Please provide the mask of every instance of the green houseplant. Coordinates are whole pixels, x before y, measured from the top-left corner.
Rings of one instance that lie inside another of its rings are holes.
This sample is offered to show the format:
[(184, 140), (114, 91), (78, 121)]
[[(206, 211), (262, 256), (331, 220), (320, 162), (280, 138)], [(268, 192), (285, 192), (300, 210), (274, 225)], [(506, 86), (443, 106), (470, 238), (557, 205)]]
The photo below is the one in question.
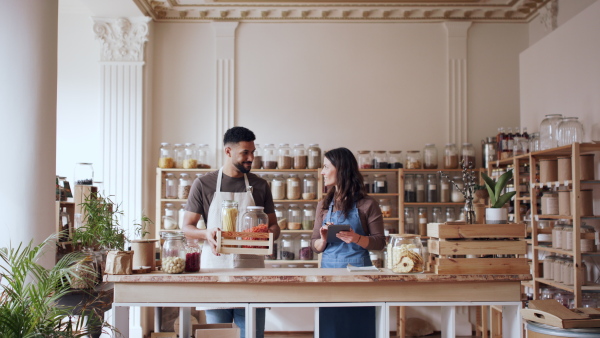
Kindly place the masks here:
[(145, 239), (144, 237), (149, 234), (148, 227), (154, 222), (147, 216), (142, 214), (141, 222), (134, 224), (135, 228), (135, 239), (130, 241), (131, 247), (134, 253), (133, 256), (133, 268), (146, 267), (150, 267), (151, 270), (154, 270), (156, 265), (154, 253), (155, 243), (159, 240), (153, 239)]
[(502, 192), (508, 183), (513, 177), (512, 170), (508, 170), (495, 181), (486, 174), (482, 173), (486, 188), (488, 192), (490, 200), (490, 206), (486, 210), (486, 223), (491, 224), (504, 224), (508, 223), (508, 210), (504, 206), (516, 193), (516, 191), (507, 192), (503, 194)]

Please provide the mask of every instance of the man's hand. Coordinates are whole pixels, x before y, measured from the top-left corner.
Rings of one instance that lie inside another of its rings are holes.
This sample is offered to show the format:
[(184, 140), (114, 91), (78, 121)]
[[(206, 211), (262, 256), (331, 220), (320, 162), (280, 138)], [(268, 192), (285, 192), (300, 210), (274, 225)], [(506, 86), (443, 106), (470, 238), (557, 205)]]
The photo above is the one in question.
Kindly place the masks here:
[(217, 251), (217, 241), (216, 237), (217, 231), (221, 229), (219, 228), (212, 228), (206, 230), (206, 240), (209, 244), (214, 255), (219, 256), (221, 255)]

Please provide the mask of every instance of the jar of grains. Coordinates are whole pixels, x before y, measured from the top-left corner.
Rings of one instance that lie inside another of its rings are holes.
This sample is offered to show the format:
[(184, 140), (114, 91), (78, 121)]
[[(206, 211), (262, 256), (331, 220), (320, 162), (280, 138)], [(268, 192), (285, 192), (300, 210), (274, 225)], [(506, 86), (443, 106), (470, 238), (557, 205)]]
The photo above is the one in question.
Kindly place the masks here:
[(311, 174), (305, 174), (303, 180), (303, 188), (302, 199), (307, 200), (313, 200), (317, 198), (317, 181), (315, 177)]
[(458, 189), (464, 189), (464, 184), (463, 180), (461, 176), (455, 176), (453, 179), (454, 185), (453, 183), (451, 197), (451, 201), (456, 203), (460, 203), (465, 201), (465, 197), (464, 194)]
[(424, 267), (423, 248), (420, 236), (403, 234), (392, 237), (391, 248), (392, 246), (391, 259), (391, 270), (395, 273), (420, 273), (424, 272)]
[(178, 216), (175, 215), (175, 211), (174, 207), (172, 203), (166, 203), (165, 205), (164, 214), (162, 218), (163, 228), (165, 230), (173, 230), (178, 229)]
[(210, 164), (209, 163), (209, 156), (210, 152), (209, 145), (207, 144), (199, 144), (197, 151), (197, 167), (203, 169), (207, 169), (211, 168)]
[(438, 154), (437, 149), (434, 144), (426, 144), (426, 145), (423, 151), (423, 167), (426, 169), (437, 169), (438, 167)]
[(274, 144), (265, 144), (265, 145), (262, 151), (262, 165), (263, 169), (276, 169), (277, 167), (277, 150)]
[(288, 200), (297, 200), (301, 198), (301, 182), (297, 174), (290, 174), (286, 181), (287, 183), (286, 187), (287, 189), (287, 193), (286, 195)]
[(573, 226), (569, 224), (565, 224), (563, 227), (562, 236), (562, 249), (565, 250), (569, 251), (573, 250)]
[(387, 193), (388, 191), (387, 178), (385, 174), (376, 174), (374, 175), (373, 188), (373, 193)]
[(556, 249), (560, 249), (564, 248), (562, 243), (563, 237), (562, 233), (564, 228), (563, 224), (555, 224), (555, 225), (552, 230), (552, 248)]
[(280, 251), (279, 256), (281, 260), (294, 260), (295, 258), (294, 241), (291, 235), (289, 234), (283, 234), (281, 238), (281, 247)]
[(450, 183), (448, 177), (444, 176), (443, 175), (440, 179), (440, 202), (445, 203), (447, 203), (451, 201), (451, 190)]
[(304, 206), (302, 212), (302, 229), (305, 230), (312, 230), (314, 225), (315, 219), (315, 209), (313, 205), (311, 204), (304, 204)]
[(306, 169), (307, 167), (308, 157), (306, 149), (305, 149), (303, 144), (295, 144), (293, 150), (293, 157), (294, 155), (293, 164), (293, 168), (296, 169)]
[(178, 198), (181, 199), (186, 199), (188, 198), (191, 186), (191, 181), (188, 174), (186, 173), (182, 173), (179, 178), (178, 193)]
[(426, 191), (425, 186), (426, 188), (426, 183), (423, 175), (419, 174), (415, 175), (416, 196), (416, 202), (421, 203), (426, 202)]
[(461, 151), (461, 159), (462, 165), (466, 168), (476, 168), (475, 150), (472, 144), (470, 143), (463, 143)]
[(302, 227), (302, 213), (300, 209), (297, 204), (290, 204), (288, 210), (288, 229), (291, 230), (300, 230)]
[(275, 213), (277, 220), (277, 222), (281, 230), (283, 230), (287, 229), (287, 212), (286, 208), (284, 208), (283, 204), (275, 204)]
[(422, 165), (421, 152), (417, 150), (410, 150), (412, 151), (407, 151), (406, 157), (405, 168), (408, 169), (421, 169)]
[(252, 164), (251, 168), (254, 169), (261, 169), (263, 160), (263, 155), (262, 157), (263, 151), (263, 150), (260, 146), (260, 144), (256, 143), (255, 146), (254, 158)]
[(402, 161), (402, 151), (398, 151), (394, 150), (396, 151), (389, 151), (388, 162), (388, 167), (391, 169), (396, 169), (403, 168)]
[(458, 169), (459, 165), (458, 160), (458, 150), (455, 144), (453, 143), (449, 143), (445, 145), (444, 154), (444, 169)]
[(272, 196), (274, 200), (282, 200), (286, 198), (286, 181), (282, 176), (282, 174), (274, 174), (273, 178), (271, 182), (271, 188)]
[(159, 165), (158, 163), (159, 168), (174, 168), (175, 164), (173, 150), (170, 144), (168, 143), (161, 143), (160, 149), (159, 152)]
[(196, 147), (194, 143), (185, 143), (183, 166), (184, 169), (196, 169), (197, 167), (197, 156)]
[(388, 159), (387, 152), (382, 150), (375, 150), (377, 151), (373, 151), (373, 168), (378, 169), (387, 169), (388, 167)]
[(309, 234), (302, 234), (300, 240), (300, 247), (298, 256), (300, 260), (312, 260), (313, 258), (313, 252), (311, 246), (311, 238)]
[(435, 174), (430, 174), (428, 175), (427, 186), (427, 202), (429, 203), (433, 203), (438, 202), (438, 182), (437, 175)]
[(277, 161), (278, 169), (291, 169), (293, 164), (292, 151), (288, 144), (287, 143), (283, 143), (279, 145)]
[(310, 144), (307, 153), (308, 151), (308, 169), (319, 169), (321, 166), (321, 149), (318, 144)]
[(404, 186), (404, 198), (405, 202), (416, 202), (416, 197), (415, 182), (414, 175), (410, 174), (405, 175)]

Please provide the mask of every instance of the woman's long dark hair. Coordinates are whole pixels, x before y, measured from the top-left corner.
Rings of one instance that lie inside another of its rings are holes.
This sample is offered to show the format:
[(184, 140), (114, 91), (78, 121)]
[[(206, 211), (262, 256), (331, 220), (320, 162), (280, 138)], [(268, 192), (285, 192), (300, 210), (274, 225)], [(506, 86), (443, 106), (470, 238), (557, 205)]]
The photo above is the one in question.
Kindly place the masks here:
[(331, 202), (334, 199), (341, 204), (341, 210), (346, 217), (352, 208), (354, 203), (366, 196), (363, 177), (360, 173), (357, 161), (353, 153), (349, 149), (341, 147), (327, 151), (324, 155), (337, 170), (337, 176), (336, 178), (337, 186), (332, 187), (324, 199), (323, 209), (328, 209)]

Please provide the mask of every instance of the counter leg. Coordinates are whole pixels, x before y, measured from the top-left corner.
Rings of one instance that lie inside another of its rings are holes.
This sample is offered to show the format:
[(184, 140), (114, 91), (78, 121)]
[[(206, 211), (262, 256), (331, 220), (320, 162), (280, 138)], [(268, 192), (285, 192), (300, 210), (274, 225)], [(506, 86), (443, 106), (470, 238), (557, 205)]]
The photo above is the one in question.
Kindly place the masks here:
[(319, 307), (316, 307), (314, 310), (314, 338), (320, 338), (320, 330), (319, 311)]
[(520, 304), (518, 305), (507, 305), (503, 306), (502, 313), (502, 330), (503, 336), (510, 337), (522, 337), (523, 330), (522, 329), (520, 311)]
[(162, 311), (162, 307), (155, 307), (154, 310), (154, 332), (158, 333), (161, 332), (161, 327)]
[(191, 315), (191, 308), (189, 307), (180, 307), (179, 310), (179, 337), (182, 338), (189, 338), (191, 337), (191, 333), (190, 331), (191, 327), (191, 323), (190, 319)]
[(442, 306), (441, 309), (442, 318), (441, 322), (442, 338), (455, 338), (456, 332), (455, 328), (456, 314), (456, 308), (453, 306)]
[(129, 306), (113, 306), (113, 312), (112, 321), (111, 325), (117, 330), (115, 337), (122, 338), (129, 338)]
[(382, 304), (375, 307), (376, 311), (376, 325), (377, 337), (384, 338), (389, 338), (389, 324), (387, 306), (385, 303)]
[(256, 313), (256, 308), (251, 305), (252, 304), (247, 304), (245, 308), (245, 314), (246, 312), (245, 321), (245, 334), (246, 338), (255, 338), (256, 334), (256, 327), (255, 323)]

